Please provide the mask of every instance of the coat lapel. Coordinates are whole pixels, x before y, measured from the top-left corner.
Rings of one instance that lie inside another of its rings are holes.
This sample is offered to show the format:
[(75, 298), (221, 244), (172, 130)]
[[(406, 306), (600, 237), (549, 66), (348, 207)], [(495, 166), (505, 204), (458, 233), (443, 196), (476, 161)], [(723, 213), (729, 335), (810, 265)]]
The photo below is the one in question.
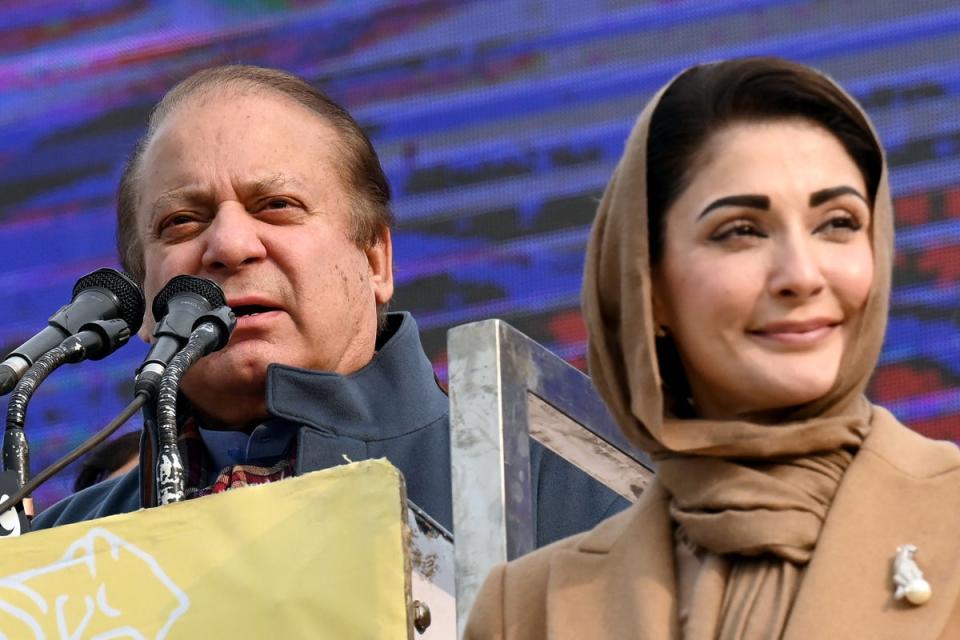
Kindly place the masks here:
[[(871, 433), (845, 475), (829, 513), (783, 636), (788, 640), (816, 638), (854, 638), (891, 639), (940, 637), (950, 616), (960, 614), (956, 609), (960, 590), (960, 459), (953, 446), (929, 441), (903, 427), (884, 410), (876, 408)], [(918, 546), (917, 561), (932, 589), (932, 599), (920, 607), (893, 599), (892, 560), (898, 546), (908, 543)]]
[(672, 528), (668, 511), (668, 498), (657, 483), (653, 483), (630, 510), (607, 521), (583, 538), (578, 547), (558, 552), (551, 561), (548, 590), (547, 615), (547, 637), (553, 640), (581, 640), (585, 638), (668, 640), (679, 637), (676, 626)]

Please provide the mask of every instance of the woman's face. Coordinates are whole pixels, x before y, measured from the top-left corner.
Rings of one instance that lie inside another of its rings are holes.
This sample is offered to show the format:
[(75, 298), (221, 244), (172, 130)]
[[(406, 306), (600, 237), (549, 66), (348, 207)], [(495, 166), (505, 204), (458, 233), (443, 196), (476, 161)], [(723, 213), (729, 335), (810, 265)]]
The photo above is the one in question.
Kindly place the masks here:
[(872, 284), (874, 264), (870, 238), (871, 215), (864, 178), (838, 139), (821, 127), (800, 119), (731, 125), (712, 136), (689, 185), (666, 213), (663, 259), (654, 271), (654, 317), (677, 344), (698, 414), (706, 418), (733, 418), (802, 404), (823, 396), (834, 385), (845, 346), (851, 340)]

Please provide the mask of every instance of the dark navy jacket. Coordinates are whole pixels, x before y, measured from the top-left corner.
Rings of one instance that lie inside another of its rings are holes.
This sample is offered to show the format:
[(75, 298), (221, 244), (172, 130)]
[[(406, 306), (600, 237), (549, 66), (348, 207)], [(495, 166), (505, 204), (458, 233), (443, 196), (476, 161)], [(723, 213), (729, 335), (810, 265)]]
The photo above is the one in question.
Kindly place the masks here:
[[(380, 347), (370, 364), (350, 376), (272, 365), (267, 369), (266, 402), (272, 425), (286, 425), (297, 440), (296, 473), (300, 474), (353, 461), (385, 457), (405, 475), (408, 498), (450, 531), (452, 524), (448, 398), (437, 383), (431, 364), (422, 349), (415, 320), (407, 313), (391, 313)], [(538, 546), (591, 528), (601, 520), (625, 508), (629, 503), (536, 442), (531, 442), (531, 468)], [(140, 506), (138, 469), (121, 477), (95, 485), (58, 503), (41, 513), (33, 522), (34, 530), (137, 510)]]

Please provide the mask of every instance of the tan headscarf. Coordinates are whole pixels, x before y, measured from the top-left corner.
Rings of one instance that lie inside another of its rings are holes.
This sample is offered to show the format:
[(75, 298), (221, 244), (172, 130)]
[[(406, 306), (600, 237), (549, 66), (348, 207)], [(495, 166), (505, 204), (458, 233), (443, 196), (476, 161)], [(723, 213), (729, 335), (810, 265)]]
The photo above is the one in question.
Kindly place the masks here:
[(794, 409), (775, 427), (748, 422), (681, 419), (668, 412), (676, 399), (667, 397), (662, 387), (652, 312), (646, 185), (648, 131), (652, 115), (668, 85), (655, 96), (640, 115), (601, 202), (587, 251), (582, 303), (589, 335), (589, 364), (594, 383), (627, 437), (658, 460), (657, 480), (671, 496), (670, 515), (690, 540), (708, 552), (697, 577), (686, 630), (690, 638), (779, 638), (840, 479), (870, 427), (871, 407), (862, 396), (882, 346), (888, 308), (893, 252), (893, 217), (885, 161), (874, 201), (871, 236), (875, 262), (874, 280), (866, 305), (844, 353), (834, 387), (818, 401)]

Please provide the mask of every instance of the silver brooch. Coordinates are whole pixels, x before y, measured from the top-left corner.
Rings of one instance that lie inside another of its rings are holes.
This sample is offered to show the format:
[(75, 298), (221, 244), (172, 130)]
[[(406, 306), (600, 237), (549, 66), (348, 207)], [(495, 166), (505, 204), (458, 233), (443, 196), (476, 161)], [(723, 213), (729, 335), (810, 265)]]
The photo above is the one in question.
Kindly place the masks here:
[(932, 594), (931, 586), (924, 578), (923, 573), (914, 559), (918, 548), (912, 544), (898, 546), (893, 563), (893, 579), (896, 589), (894, 595), (895, 600), (905, 599), (913, 605), (921, 605), (927, 602)]

